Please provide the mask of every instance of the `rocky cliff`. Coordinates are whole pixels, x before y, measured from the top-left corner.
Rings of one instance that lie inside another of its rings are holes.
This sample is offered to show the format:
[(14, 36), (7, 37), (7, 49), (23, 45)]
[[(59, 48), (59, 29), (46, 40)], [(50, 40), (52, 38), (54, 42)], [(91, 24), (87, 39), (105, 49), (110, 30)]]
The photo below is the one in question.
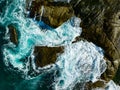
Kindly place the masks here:
[(120, 14), (119, 10), (120, 10), (118, 3), (119, 3), (119, 0), (106, 0), (108, 1), (101, 0), (95, 1), (97, 0), (86, 1), (88, 0), (81, 0), (77, 5), (75, 1), (73, 1), (71, 2), (75, 12), (75, 15), (80, 16), (82, 20), (82, 25), (81, 25), (83, 29), (82, 37), (88, 40), (88, 41), (92, 41), (95, 44), (101, 47), (102, 47), (105, 52), (105, 55), (107, 62), (108, 67), (106, 71), (103, 75), (102, 77), (107, 81), (113, 78), (118, 68), (120, 61)]

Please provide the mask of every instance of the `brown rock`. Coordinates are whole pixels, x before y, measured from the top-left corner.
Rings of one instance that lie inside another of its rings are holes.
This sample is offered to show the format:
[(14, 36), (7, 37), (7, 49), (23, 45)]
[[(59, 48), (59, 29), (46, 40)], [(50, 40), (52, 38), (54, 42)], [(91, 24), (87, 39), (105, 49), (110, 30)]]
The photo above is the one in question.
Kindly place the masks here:
[[(30, 17), (34, 18), (36, 15), (36, 20), (40, 20), (40, 18), (46, 23), (51, 26), (56, 27), (60, 25), (74, 15), (74, 14), (82, 19), (82, 22), (81, 27), (83, 28), (83, 32), (81, 37), (88, 40), (92, 42), (98, 46), (102, 47), (105, 52), (105, 56), (107, 64), (108, 65), (107, 68), (106, 72), (102, 75), (102, 78), (108, 81), (114, 77), (117, 70), (119, 66), (120, 62), (120, 4), (120, 0), (79, 0), (71, 0), (70, 4), (65, 3), (61, 2), (55, 2), (52, 0), (43, 0), (45, 1), (39, 0), (37, 0), (33, 2), (30, 10)], [(41, 15), (41, 7), (44, 6), (44, 10), (42, 16)], [(72, 4), (72, 8), (71, 6)], [(74, 12), (73, 10), (74, 8)], [(79, 38), (78, 40), (80, 40)]]
[(116, 75), (115, 75), (113, 80), (119, 85), (120, 85), (120, 78), (119, 80), (120, 76), (120, 65), (117, 71)]
[(18, 43), (18, 37), (15, 27), (14, 27), (11, 25), (9, 25), (8, 28), (9, 28), (10, 38), (11, 42), (12, 42), (17, 45)]
[(66, 21), (75, 14), (74, 13), (74, 12), (71, 6), (72, 5), (70, 5), (66, 3), (66, 4), (62, 2), (54, 2), (51, 0), (46, 1), (48, 0), (40, 1), (42, 0), (35, 0), (37, 1), (33, 1), (32, 4), (30, 11), (30, 16), (31, 18), (35, 18), (36, 16), (36, 20), (39, 20), (37, 21), (41, 20), (45, 22), (47, 24), (53, 27), (57, 27), (59, 26)]
[(100, 81), (100, 80), (96, 82), (91, 84), (91, 87), (94, 88), (101, 87), (105, 87), (106, 84), (105, 81)]
[(82, 37), (88, 40), (88, 41), (92, 41), (95, 44), (101, 47), (102, 47), (105, 52), (105, 56), (107, 59), (107, 69), (105, 73), (103, 74), (102, 78), (108, 81), (114, 77), (120, 63), (120, 11), (119, 13), (120, 9), (118, 3), (120, 3), (120, 1), (118, 0), (105, 0), (107, 1), (101, 0), (97, 0), (99, 1), (93, 0), (90, 1), (86, 0), (82, 0), (79, 2), (76, 1), (78, 0), (72, 0), (72, 2), (71, 3), (74, 9), (75, 14), (80, 17), (81, 17), (82, 21), (82, 23), (81, 25), (83, 29)]
[(40, 67), (38, 66), (42, 67), (46, 65), (52, 64), (55, 63), (56, 59), (57, 59), (57, 55), (63, 52), (63, 47), (44, 47), (36, 46), (34, 51), (35, 59), (37, 66)]

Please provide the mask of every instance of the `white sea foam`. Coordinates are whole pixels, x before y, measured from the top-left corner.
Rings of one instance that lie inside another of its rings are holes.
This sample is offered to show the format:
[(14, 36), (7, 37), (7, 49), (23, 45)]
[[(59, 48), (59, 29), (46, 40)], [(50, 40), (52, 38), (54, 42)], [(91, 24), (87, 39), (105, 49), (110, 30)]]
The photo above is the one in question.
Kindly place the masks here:
[[(32, 50), (35, 45), (40, 46), (50, 46), (48, 47), (59, 46), (66, 45), (72, 43), (75, 39), (75, 37), (79, 36), (81, 31), (81, 29), (79, 26), (78, 29), (75, 29), (75, 27), (71, 25), (71, 21), (69, 20), (66, 22), (61, 26), (56, 29), (48, 30), (47, 29), (45, 33), (43, 29), (42, 31), (37, 24), (31, 19), (25, 17), (24, 14), (24, 5), (25, 1), (23, 0), (14, 0), (13, 3), (10, 4), (6, 10), (5, 17), (2, 18), (2, 22), (7, 28), (7, 25), (12, 24), (14, 25), (16, 29), (19, 33), (20, 34), (19, 38), (19, 42), (17, 47), (14, 47), (14, 50), (10, 50), (13, 49), (9, 44), (7, 45), (5, 45), (4, 54), (4, 55), (8, 57), (4, 59), (6, 59), (9, 58), (9, 62), (16, 68), (19, 68), (20, 70), (25, 67), (24, 66), (22, 61), (19, 61), (28, 55), (30, 55), (30, 54)], [(10, 47), (12, 49), (6, 49), (6, 47)], [(73, 20), (78, 18), (75, 17), (71, 18), (73, 19)], [(8, 61), (8, 60), (4, 60), (7, 61)]]
[(57, 80), (55, 83), (55, 90), (72, 90), (73, 86), (80, 82), (86, 82), (90, 81), (95, 82), (99, 79), (100, 79), (101, 74), (105, 71), (106, 67), (105, 60), (103, 58), (103, 53), (102, 49), (96, 46), (92, 43), (85, 41), (81, 41), (76, 43), (75, 43), (71, 45), (66, 46), (65, 48), (65, 52), (59, 56), (57, 60), (59, 60), (56, 63), (60, 69), (61, 74), (59, 78), (55, 79)]
[[(56, 62), (53, 66), (54, 68), (59, 67), (60, 71), (60, 76), (56, 78), (55, 82), (54, 87), (57, 90), (63, 90), (72, 89), (76, 83), (81, 82), (85, 82), (90, 81), (94, 82), (98, 80), (99, 79), (101, 74), (105, 71), (106, 67), (105, 61), (103, 58), (103, 52), (100, 48), (89, 42), (85, 41), (80, 41), (76, 43), (72, 43), (75, 39), (76, 37), (80, 35), (82, 31), (80, 27), (79, 28), (80, 21), (81, 23), (80, 18), (74, 17), (71, 18), (71, 19), (64, 23), (59, 27), (55, 29), (50, 29), (42, 30), (39, 26), (39, 25), (34, 22), (34, 20), (27, 18), (24, 16), (24, 12), (25, 0), (13, 0), (12, 3), (7, 6), (6, 12), (4, 16), (1, 20), (0, 23), (7, 27), (10, 23), (11, 24), (15, 27), (17, 32), (19, 32), (18, 44), (17, 46), (15, 45), (11, 42), (6, 45), (4, 45), (3, 51), (5, 64), (9, 67), (9, 64), (21, 71), (23, 71), (27, 75), (30, 69), (30, 65), (35, 71), (36, 67), (34, 63), (34, 56), (32, 56), (34, 46), (46, 46), (50, 47), (65, 46), (65, 48), (64, 53), (59, 56)], [(48, 67), (50, 67), (53, 65), (49, 65), (42, 68), (52, 70)], [(27, 60), (26, 57), (30, 57), (31, 56), (33, 57), (31, 62), (29, 58)], [(32, 62), (32, 64), (29, 63)]]
[(120, 90), (120, 86), (116, 84), (115, 83), (115, 82), (111, 80), (112, 81), (108, 81), (110, 82), (106, 85), (105, 90)]

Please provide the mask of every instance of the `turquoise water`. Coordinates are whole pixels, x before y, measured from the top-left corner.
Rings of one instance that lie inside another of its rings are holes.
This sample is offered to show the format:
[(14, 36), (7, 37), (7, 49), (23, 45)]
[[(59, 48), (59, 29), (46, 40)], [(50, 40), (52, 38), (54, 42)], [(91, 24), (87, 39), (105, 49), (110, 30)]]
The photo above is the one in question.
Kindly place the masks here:
[[(105, 71), (106, 67), (106, 64), (104, 58), (103, 50), (99, 47), (95, 46), (93, 43), (85, 41), (80, 41), (76, 43), (72, 43), (78, 35), (79, 37), (82, 32), (82, 28), (80, 27), (79, 26), (81, 21), (80, 18), (74, 17), (72, 17), (67, 21), (60, 26), (58, 28), (54, 29), (47, 25), (42, 21), (37, 22), (25, 16), (26, 11), (24, 7), (25, 7), (25, 0), (1, 0), (0, 3), (0, 9), (1, 7), (0, 14), (0, 49), (1, 47), (0, 54), (1, 58), (0, 69), (0, 90), (54, 90), (72, 90), (74, 86), (78, 83), (84, 83), (90, 81), (94, 82), (98, 80), (99, 79), (101, 74)], [(63, 53), (59, 55), (55, 63), (56, 64), (51, 64), (42, 68), (43, 67), (36, 67), (36, 66), (34, 62), (34, 57), (35, 57), (33, 53), (34, 49), (34, 46), (46, 46), (50, 47), (65, 46), (64, 53)], [(16, 28), (16, 32), (18, 33), (18, 45), (16, 45), (10, 41), (9, 30), (7, 26), (12, 25)]]

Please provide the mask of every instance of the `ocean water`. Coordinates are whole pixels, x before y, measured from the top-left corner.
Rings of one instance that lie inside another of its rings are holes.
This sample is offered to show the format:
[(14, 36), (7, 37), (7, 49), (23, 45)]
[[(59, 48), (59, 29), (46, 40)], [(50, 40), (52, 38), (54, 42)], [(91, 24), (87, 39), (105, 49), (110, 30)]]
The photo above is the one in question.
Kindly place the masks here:
[[(78, 35), (79, 37), (82, 32), (82, 28), (79, 26), (81, 21), (80, 18), (76, 17), (72, 17), (67, 21), (57, 28), (56, 29), (52, 28), (44, 23), (43, 21), (39, 21), (39, 22), (29, 18), (24, 15), (28, 12), (25, 9), (25, 0), (0, 0), (0, 55), (1, 59), (0, 66), (0, 90), (54, 90), (72, 90), (77, 83), (85, 83), (90, 81), (95, 82), (100, 79), (101, 74), (106, 70), (106, 63), (104, 59), (104, 51), (99, 47), (90, 42), (86, 41), (81, 41), (74, 43), (72, 43)], [(65, 53), (59, 54), (59, 55), (55, 63), (42, 67), (36, 67), (35, 63), (34, 58), (35, 57), (33, 53), (35, 45), (36, 46), (43, 46), (54, 47), (63, 46), (65, 47), (64, 52)], [(18, 38), (18, 45), (16, 45), (10, 41), (10, 37), (8, 25), (13, 25), (16, 29), (17, 34), (19, 35)], [(82, 89), (77, 89), (80, 90)]]

